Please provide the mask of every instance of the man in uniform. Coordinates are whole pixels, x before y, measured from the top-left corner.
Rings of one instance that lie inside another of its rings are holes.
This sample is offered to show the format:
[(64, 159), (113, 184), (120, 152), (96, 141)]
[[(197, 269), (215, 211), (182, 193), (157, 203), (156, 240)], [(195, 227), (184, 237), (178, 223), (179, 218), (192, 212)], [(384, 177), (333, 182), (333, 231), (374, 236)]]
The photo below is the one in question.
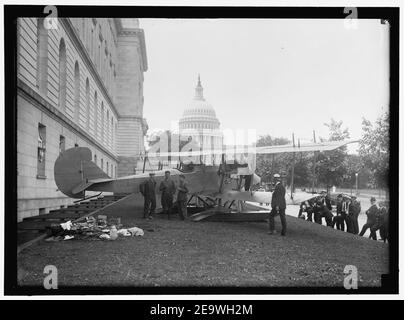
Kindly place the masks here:
[[(367, 217), (367, 221), (365, 225), (363, 226), (361, 231), (359, 235), (362, 237), (368, 228), (372, 228), (376, 223), (379, 210), (377, 207), (375, 197), (371, 197), (370, 202), (371, 202), (371, 206), (366, 212)], [(376, 238), (375, 237), (374, 231), (373, 233), (371, 229), (371, 233), (370, 237), (372, 238)]]
[(139, 188), (141, 193), (144, 197), (144, 211), (143, 218), (146, 219), (153, 219), (153, 214), (155, 213), (156, 203), (156, 195), (155, 190), (156, 186), (156, 182), (154, 178), (155, 174), (153, 172), (149, 172), (149, 179), (140, 184)]
[(285, 197), (286, 191), (284, 187), (281, 182), (281, 178), (279, 174), (274, 174), (275, 182), (275, 188), (272, 195), (271, 205), (272, 209), (269, 215), (269, 234), (276, 234), (275, 228), (275, 224), (274, 217), (279, 213), (282, 226), (282, 230), (281, 235), (284, 236), (286, 235), (286, 219), (285, 215), (286, 205)]
[(181, 220), (183, 220), (188, 217), (187, 216), (187, 203), (188, 197), (187, 199), (188, 190), (187, 185), (185, 181), (185, 175), (181, 174), (180, 176), (179, 174), (179, 184), (178, 188), (177, 201), (178, 209)]
[(176, 191), (176, 187), (174, 182), (171, 178), (170, 175), (170, 171), (166, 170), (168, 171), (165, 171), (165, 178), (160, 184), (159, 190), (162, 192), (161, 198), (161, 202), (163, 209), (164, 214), (168, 214), (168, 219), (170, 219), (170, 215), (172, 211), (174, 195)]

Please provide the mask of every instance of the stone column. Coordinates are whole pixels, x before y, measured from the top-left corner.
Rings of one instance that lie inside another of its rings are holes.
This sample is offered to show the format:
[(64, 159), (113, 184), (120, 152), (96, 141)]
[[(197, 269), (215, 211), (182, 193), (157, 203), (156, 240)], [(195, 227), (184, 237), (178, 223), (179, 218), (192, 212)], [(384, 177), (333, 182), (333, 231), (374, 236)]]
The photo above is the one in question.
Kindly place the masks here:
[(116, 93), (115, 103), (119, 113), (116, 137), (116, 143), (118, 158), (118, 177), (127, 175), (134, 174), (137, 163), (140, 153), (144, 151), (144, 136), (147, 130), (147, 125), (143, 117), (143, 72), (147, 70), (147, 65), (143, 30), (139, 29), (137, 19), (122, 19), (119, 31), (118, 29)]

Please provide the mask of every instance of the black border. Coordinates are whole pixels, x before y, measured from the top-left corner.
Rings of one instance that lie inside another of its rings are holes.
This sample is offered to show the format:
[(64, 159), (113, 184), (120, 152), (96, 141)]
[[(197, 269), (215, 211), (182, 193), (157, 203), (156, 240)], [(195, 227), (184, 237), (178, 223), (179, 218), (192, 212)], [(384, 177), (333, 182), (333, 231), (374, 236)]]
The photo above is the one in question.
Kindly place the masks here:
[[(45, 6), (31, 5), (4, 5), (5, 51), (5, 230), (5, 238), (4, 291), (5, 295), (76, 295), (91, 294), (96, 295), (117, 294), (262, 294), (398, 294), (398, 189), (399, 185), (398, 178), (399, 94), (399, 7), (358, 7), (358, 19), (384, 19), (389, 21), (391, 27), (390, 32), (390, 160), (389, 185), (391, 209), (390, 229), (391, 233), (390, 245), (390, 274), (382, 278), (382, 288), (361, 288), (349, 291), (342, 288), (319, 288), (309, 287), (305, 288), (239, 287), (143, 287), (133, 288), (111, 287), (74, 287), (55, 290), (46, 290), (40, 287), (17, 287), (17, 242), (16, 235), (17, 224), (16, 213), (17, 202), (16, 111), (16, 50), (17, 46), (16, 27), (16, 17), (46, 17), (43, 11)], [(237, 18), (306, 19), (342, 19), (347, 18), (343, 7), (177, 7), (172, 6), (162, 7), (138, 6), (57, 6), (58, 12), (58, 17), (126, 17), (149, 18)]]

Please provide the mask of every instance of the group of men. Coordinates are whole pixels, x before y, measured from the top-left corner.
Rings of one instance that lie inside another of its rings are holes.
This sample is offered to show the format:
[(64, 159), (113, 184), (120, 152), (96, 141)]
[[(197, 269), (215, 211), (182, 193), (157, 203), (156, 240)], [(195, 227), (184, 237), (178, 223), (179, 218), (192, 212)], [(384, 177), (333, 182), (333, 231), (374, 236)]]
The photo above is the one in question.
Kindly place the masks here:
[(321, 196), (304, 202), (301, 204), (298, 216), (300, 218), (313, 222), (313, 217), (315, 223), (322, 224), (322, 219), (324, 218), (327, 226), (343, 231), (345, 231), (345, 226), (348, 233), (357, 234), (363, 236), (367, 229), (370, 229), (370, 238), (377, 240), (376, 231), (379, 230), (382, 240), (386, 241), (388, 237), (388, 213), (387, 202), (383, 201), (379, 201), (379, 208), (376, 204), (376, 199), (372, 196), (370, 200), (371, 204), (370, 208), (366, 211), (367, 221), (360, 232), (359, 231), (358, 217), (361, 211), (361, 205), (356, 196), (345, 197), (341, 194), (337, 195), (336, 206), (336, 215), (332, 213), (332, 201), (330, 198), (328, 193), (323, 192)]
[[(171, 178), (170, 171), (167, 170), (163, 181), (161, 181), (159, 188), (161, 192), (161, 202), (164, 214), (167, 214), (169, 220), (174, 204), (174, 197), (177, 191), (178, 191), (176, 200), (180, 217), (183, 221), (187, 216), (187, 210), (188, 190), (185, 175), (179, 175), (179, 183), (178, 188), (175, 183)], [(143, 219), (153, 219), (156, 207), (156, 188), (157, 184), (155, 180), (155, 173), (150, 171), (148, 179), (140, 184), (139, 189), (144, 198), (144, 206)]]

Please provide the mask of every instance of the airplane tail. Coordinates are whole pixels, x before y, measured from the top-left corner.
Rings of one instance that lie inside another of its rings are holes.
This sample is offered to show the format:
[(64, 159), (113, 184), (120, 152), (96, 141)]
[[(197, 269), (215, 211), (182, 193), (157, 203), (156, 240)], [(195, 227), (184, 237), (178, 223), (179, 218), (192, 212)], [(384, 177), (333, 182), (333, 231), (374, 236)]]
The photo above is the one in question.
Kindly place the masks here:
[(66, 195), (73, 198), (84, 198), (84, 190), (76, 193), (73, 190), (81, 184), (89, 182), (87, 180), (102, 178), (109, 178), (109, 176), (102, 171), (92, 160), (92, 153), (90, 149), (86, 147), (74, 147), (62, 152), (57, 159), (54, 166), (54, 177), (58, 189)]

